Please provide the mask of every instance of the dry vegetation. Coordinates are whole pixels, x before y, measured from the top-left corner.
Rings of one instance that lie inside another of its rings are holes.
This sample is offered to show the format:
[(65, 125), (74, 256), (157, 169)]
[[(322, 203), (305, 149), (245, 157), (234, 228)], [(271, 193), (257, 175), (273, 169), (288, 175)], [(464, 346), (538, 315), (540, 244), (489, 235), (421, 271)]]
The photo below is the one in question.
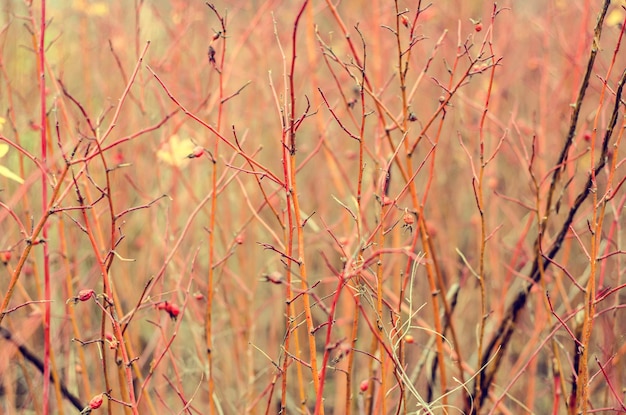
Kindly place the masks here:
[(0, 412), (8, 414), (87, 413), (93, 410), (115, 414), (574, 414), (625, 412), (626, 365), (625, 164), (624, 87), (626, 58), (623, 48), (624, 3), (603, 1), (416, 1), (230, 0), (209, 4), (199, 0), (88, 1), (4, 0), (0, 5), (0, 179)]

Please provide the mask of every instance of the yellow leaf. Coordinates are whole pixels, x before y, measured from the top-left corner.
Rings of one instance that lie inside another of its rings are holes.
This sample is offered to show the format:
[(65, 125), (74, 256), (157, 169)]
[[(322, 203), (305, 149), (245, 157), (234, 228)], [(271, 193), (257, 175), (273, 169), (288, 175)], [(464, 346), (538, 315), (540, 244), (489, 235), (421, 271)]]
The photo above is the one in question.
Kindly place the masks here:
[(189, 160), (188, 156), (192, 153), (196, 145), (189, 139), (181, 139), (176, 135), (172, 135), (161, 147), (157, 152), (157, 157), (161, 160), (170, 165), (180, 167), (188, 164)]
[(17, 182), (23, 185), (24, 181), (24, 180), (16, 174), (14, 173), (9, 169), (4, 166), (0, 165), (0, 175), (1, 175)]
[(78, 11), (82, 12), (89, 16), (103, 17), (109, 14), (109, 7), (106, 2), (102, 1), (96, 1), (94, 2), (82, 0), (75, 0), (73, 4), (73, 8)]
[(108, 15), (109, 13), (108, 5), (106, 3), (102, 2), (98, 2), (91, 4), (87, 9), (87, 14), (91, 16), (97, 16), (102, 17)]
[(616, 26), (620, 24), (624, 21), (624, 10), (620, 8), (616, 8), (610, 12), (606, 18), (606, 22), (607, 26), (612, 27)]

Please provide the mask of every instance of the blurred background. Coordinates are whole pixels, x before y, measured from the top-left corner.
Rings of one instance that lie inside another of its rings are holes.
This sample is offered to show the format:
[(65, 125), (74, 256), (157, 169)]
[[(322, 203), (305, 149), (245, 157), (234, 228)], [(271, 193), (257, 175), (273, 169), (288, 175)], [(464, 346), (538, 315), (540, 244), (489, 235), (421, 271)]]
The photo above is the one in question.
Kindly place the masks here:
[[(383, 324), (388, 348), (400, 351), (409, 381), (423, 398), (438, 405), (446, 391), (451, 407), (464, 408), (458, 361), (463, 361), (467, 383), (478, 368), (477, 327), (485, 317), (485, 342), (493, 336), (512, 298), (526, 286), (551, 178), (568, 132), (572, 112), (587, 65), (600, 1), (452, 1), (440, 2), (343, 0), (335, 7), (356, 49), (352, 52), (327, 2), (315, 1), (304, 11), (297, 30), (293, 92), (288, 88), (294, 26), (302, 1), (215, 1), (214, 8), (223, 17), (227, 32), (205, 1), (46, 1), (45, 60), (50, 190), (65, 167), (63, 153), (76, 160), (59, 186), (58, 211), (48, 218), (51, 286), (51, 343), (55, 370), (69, 390), (85, 402), (105, 389), (101, 355), (108, 354), (110, 379), (115, 379), (115, 350), (104, 343), (80, 345), (112, 331), (96, 304), (71, 301), (82, 288), (102, 292), (102, 273), (93, 249), (110, 262), (109, 273), (136, 367), (140, 412), (208, 413), (207, 377), (215, 380), (214, 400), (222, 413), (276, 413), (281, 397), (279, 368), (295, 349), (284, 350), (286, 328), (291, 322), (306, 361), (308, 354), (301, 295), (294, 302), (293, 322), (286, 318), (285, 252), (288, 244), (288, 194), (267, 172), (284, 181), (284, 142), (288, 116), (304, 117), (297, 133), (297, 186), (309, 287), (320, 363), (329, 346), (325, 331), (329, 305), (337, 301), (331, 338), (333, 360), (324, 394), (327, 413), (343, 413), (349, 395), (354, 413), (363, 413), (369, 394), (358, 385), (372, 378), (374, 330), (367, 322)], [(585, 296), (573, 280), (584, 286), (589, 279), (592, 203), (587, 200), (578, 211), (557, 260), (531, 294), (504, 356), (487, 408), (502, 397), (497, 413), (546, 413), (554, 409), (556, 384), (569, 386), (576, 348), (569, 332), (556, 327), (544, 296), (550, 290), (554, 310), (576, 330), (574, 316)], [(544, 249), (548, 250), (599, 157), (626, 55), (616, 49), (625, 15), (622, 2), (611, 4), (571, 149), (544, 231)], [(5, 0), (0, 5), (0, 135), (40, 158), (39, 82), (36, 47), (40, 2)], [(26, 242), (13, 213), (29, 231), (42, 216), (40, 170), (12, 146), (0, 160), (5, 169), (0, 180), (0, 249), (9, 256), (0, 272), (0, 289), (4, 294)], [(623, 289), (599, 304), (591, 353), (610, 366), (608, 380), (600, 376), (589, 386), (595, 407), (615, 406), (607, 381), (620, 390), (624, 382)], [(6, 316), (1, 326), (42, 359), (42, 305), (43, 269), (42, 251), (35, 246), (23, 267), (10, 307), (29, 303)], [(41, 413), (41, 374), (16, 348), (16, 342), (0, 339), (0, 406), (5, 413)], [(434, 264), (453, 305), (454, 340), (446, 332), (447, 391), (442, 390), (437, 367), (432, 302), (425, 261)], [(623, 250), (623, 189), (603, 209), (599, 254)], [(305, 387), (297, 386), (296, 358), (289, 366), (287, 413), (314, 412), (315, 396), (309, 368), (303, 363)], [(622, 154), (623, 119), (619, 118), (607, 166), (597, 177), (599, 196), (625, 177)], [(624, 261), (617, 255), (604, 259), (596, 272), (598, 290), (624, 284)], [(408, 160), (403, 140), (416, 145), (412, 160), (417, 199), (412, 199), (398, 164), (390, 162), (398, 147), (402, 164)], [(401, 400), (412, 414), (420, 399), (396, 387), (390, 374), (387, 413), (397, 413)], [(185, 108), (260, 165), (255, 166), (176, 106), (151, 71)], [(208, 290), (212, 290), (212, 372), (208, 366), (205, 335)], [(482, 177), (484, 236), (475, 190), (481, 147), (488, 162)], [(364, 259), (363, 284), (350, 280), (335, 301), (339, 278)], [(384, 280), (385, 315), (376, 313), (377, 260)], [(480, 285), (475, 275), (483, 252), (487, 315), (482, 317)], [(85, 199), (96, 249), (87, 237), (75, 187)], [(421, 210), (432, 255), (415, 262), (425, 251), (416, 213)], [(558, 353), (563, 361), (562, 383), (556, 382), (552, 363)], [(363, 161), (359, 164), (359, 142), (343, 130), (358, 136), (363, 119)], [(294, 297), (300, 288), (299, 266), (292, 264)], [(362, 63), (369, 83), (361, 103)], [(357, 205), (359, 168), (364, 171), (359, 209)], [(104, 157), (88, 158), (98, 141)], [(565, 413), (566, 390), (554, 413)], [(179, 316), (164, 308), (165, 302), (179, 306)], [(384, 247), (375, 243), (383, 222)], [(381, 184), (390, 165), (387, 195)], [(198, 146), (205, 150), (199, 158), (188, 157)], [(411, 343), (398, 347), (406, 333), (412, 335)], [(56, 407), (72, 412), (66, 398)], [(394, 200), (390, 207), (380, 205), (385, 196)], [(112, 413), (124, 413), (122, 405), (112, 405)], [(355, 315), (358, 335), (351, 346)], [(119, 393), (118, 380), (112, 380), (113, 395)], [(345, 355), (355, 354), (350, 370)], [(215, 238), (211, 262), (209, 238)], [(394, 317), (407, 325), (393, 327)], [(406, 72), (402, 81), (399, 54)], [(354, 297), (361, 296), (361, 314)]]

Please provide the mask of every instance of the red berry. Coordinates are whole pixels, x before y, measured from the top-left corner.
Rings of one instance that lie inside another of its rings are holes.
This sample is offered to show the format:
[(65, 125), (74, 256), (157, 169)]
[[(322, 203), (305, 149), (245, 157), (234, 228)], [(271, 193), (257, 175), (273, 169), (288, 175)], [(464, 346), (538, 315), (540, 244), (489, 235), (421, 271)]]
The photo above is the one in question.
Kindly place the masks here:
[(474, 29), (477, 33), (478, 32), (482, 31), (483, 27), (482, 23), (477, 23), (476, 25), (475, 23)]
[(427, 222), (426, 225), (427, 232), (430, 238), (434, 238), (436, 237), (438, 232), (438, 228), (431, 222)]
[(103, 401), (103, 395), (102, 393), (100, 394), (95, 396), (90, 400), (89, 404), (89, 408), (92, 409), (97, 409), (102, 405)]
[(82, 301), (83, 302), (89, 300), (93, 295), (94, 297), (95, 293), (93, 289), (82, 289), (84, 290), (80, 290), (76, 298), (78, 301)]
[(412, 335), (408, 334), (404, 336), (404, 339), (407, 344), (412, 344), (414, 343), (414, 339)]
[(172, 303), (168, 303), (167, 302), (168, 306), (166, 309), (172, 319), (176, 319), (180, 313), (180, 309), (176, 304)]
[(109, 332), (106, 332), (105, 335), (105, 339), (107, 342), (109, 346), (109, 349), (113, 350), (117, 349), (119, 345), (119, 341), (114, 337), (114, 335)]
[(365, 392), (368, 390), (369, 386), (369, 380), (365, 379), (360, 384), (359, 388), (361, 392)]
[(201, 157), (204, 153), (204, 148), (200, 146), (196, 146), (192, 151), (187, 157), (190, 158), (196, 158)]
[(409, 20), (404, 14), (400, 16), (401, 21), (403, 25), (407, 28), (409, 27)]
[(0, 262), (1, 262), (6, 265), (10, 260), (12, 256), (12, 252), (10, 251), (0, 251)]
[(410, 226), (414, 224), (415, 218), (413, 214), (406, 212), (403, 218), (405, 225)]
[(119, 165), (123, 163), (124, 161), (124, 155), (122, 151), (119, 150), (114, 154), (113, 159), (115, 164)]
[(394, 203), (393, 199), (388, 197), (389, 196), (383, 196), (382, 199), (381, 204), (384, 206), (388, 206)]

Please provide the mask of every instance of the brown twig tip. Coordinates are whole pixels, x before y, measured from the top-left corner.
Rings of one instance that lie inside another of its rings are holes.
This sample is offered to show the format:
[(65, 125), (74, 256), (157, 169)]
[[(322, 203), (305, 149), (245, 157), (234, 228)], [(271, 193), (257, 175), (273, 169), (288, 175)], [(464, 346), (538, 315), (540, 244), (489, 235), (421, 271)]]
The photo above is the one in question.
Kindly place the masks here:
[(285, 279), (284, 278), (281, 274), (277, 272), (275, 272), (268, 274), (264, 275), (261, 281), (269, 282), (273, 284), (279, 285), (285, 283)]
[(261, 246), (266, 250), (270, 250), (275, 252), (282, 256), (282, 257), (299, 265), (302, 265), (302, 261), (295, 258), (279, 250), (272, 245), (267, 243), (265, 243), (257, 242), (257, 244)]

